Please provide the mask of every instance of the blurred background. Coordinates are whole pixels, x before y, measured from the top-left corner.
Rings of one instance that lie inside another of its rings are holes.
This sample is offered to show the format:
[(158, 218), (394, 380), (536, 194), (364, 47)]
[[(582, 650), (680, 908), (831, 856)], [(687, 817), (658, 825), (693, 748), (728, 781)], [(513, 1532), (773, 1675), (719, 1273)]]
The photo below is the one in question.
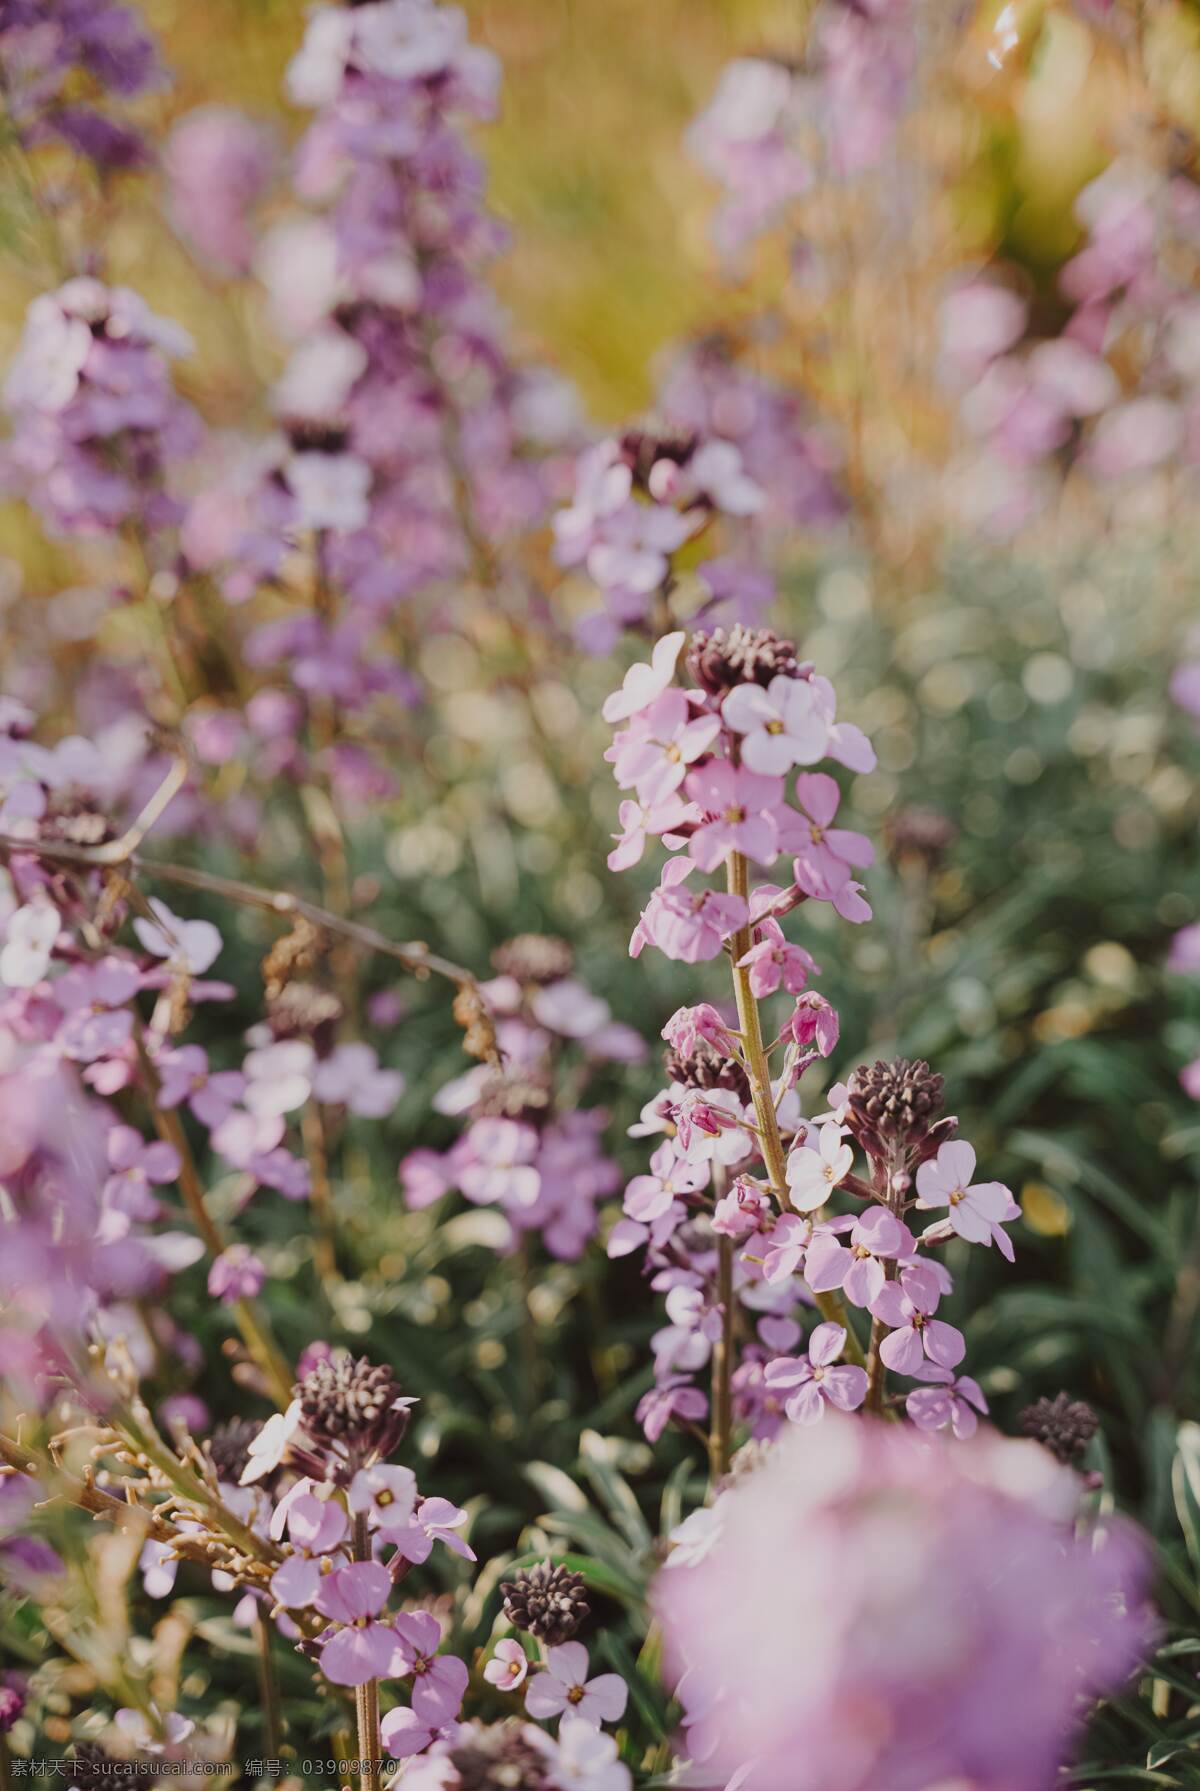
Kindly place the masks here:
[[(1162, 1542), (1171, 1617), (1195, 1621), (1195, 1587), (1172, 1489), (1182, 1426), (1200, 1421), (1200, 1122), (1178, 1076), (1200, 1052), (1200, 986), (1165, 967), (1175, 932), (1200, 918), (1200, 747), (1194, 718), (1168, 695), (1197, 619), (1192, 392), (1145, 305), (1103, 348), (1124, 402), (1169, 391), (1180, 424), (1162, 453), (1136, 438), (1097, 447), (1086, 407), (1035, 452), (981, 464), (963, 452), (1015, 414), (988, 389), (973, 408), (947, 371), (946, 295), (980, 277), (1022, 297), (1028, 342), (1054, 341), (1068, 316), (1058, 279), (1091, 239), (1078, 195), (1122, 157), (1169, 183), (1192, 183), (1200, 108), (1200, 10), (1193, 5), (1015, 4), (921, 9), (911, 98), (881, 171), (804, 195), (798, 225), (762, 235), (730, 264), (712, 240), (717, 187), (684, 144), (732, 57), (804, 58), (814, 9), (790, 0), (467, 0), (472, 36), (501, 58), (500, 118), (473, 133), (494, 210), (512, 236), (489, 277), (510, 315), (512, 351), (570, 380), (589, 429), (602, 434), (655, 414), (679, 342), (720, 331), (746, 368), (794, 387), (833, 449), (844, 509), (829, 528), (796, 526), (781, 537), (772, 621), (836, 682), (841, 713), (872, 735), (880, 770), (850, 781), (852, 821), (877, 842), (872, 927), (804, 920), (843, 1030), (826, 1082), (873, 1055), (927, 1056), (989, 1173), (1009, 1181), (1024, 1209), (1014, 1270), (988, 1251), (957, 1261), (953, 1312), (1002, 1429), (1033, 1399), (1065, 1389), (1101, 1414), (1091, 1461)], [(404, 656), (426, 694), (392, 737), (395, 796), (357, 811), (348, 834), (351, 905), (393, 938), (418, 938), (479, 971), (513, 933), (550, 932), (572, 941), (583, 980), (650, 1043), (647, 1061), (592, 1071), (587, 1098), (612, 1113), (605, 1144), (626, 1177), (641, 1170), (645, 1145), (624, 1132), (659, 1085), (657, 1033), (675, 1006), (713, 993), (720, 974), (626, 954), (655, 867), (616, 879), (604, 867), (617, 810), (599, 708), (645, 640), (589, 655), (573, 644), (582, 580), (555, 571), (544, 541), (533, 557), (550, 621), (541, 634), (497, 590), (469, 584), (441, 594), (404, 636)], [(342, 1341), (369, 1339), (422, 1394), (418, 1447), (439, 1461), (440, 1489), (472, 1506), (483, 1561), (539, 1538), (549, 1482), (526, 1471), (531, 1459), (573, 1470), (583, 1433), (600, 1434), (654, 1524), (688, 1479), (686, 1438), (649, 1452), (633, 1424), (657, 1312), (635, 1266), (603, 1258), (538, 1262), (532, 1288), (500, 1273), (486, 1214), (465, 1206), (410, 1211), (397, 1190), (396, 1165), (416, 1147), (446, 1148), (458, 1127), (430, 1103), (464, 1063), (443, 991), (368, 961), (359, 996), (393, 998), (404, 1017), (372, 1037), (408, 1090), (385, 1124), (351, 1123), (332, 1169), (341, 1267), (321, 1320)], [(104, 244), (107, 278), (126, 281), (195, 338), (178, 383), (213, 431), (263, 433), (286, 354), (258, 283), (215, 277), (165, 220), (155, 173), (96, 188), (80, 228)], [(34, 702), (60, 731), (86, 730), (97, 654), (128, 670), (158, 650), (141, 607), (116, 603), (91, 632), (86, 592), (129, 577), (121, 552), (52, 539), (12, 500), (0, 510), (0, 585), (9, 693)], [(196, 105), (231, 104), (272, 125), (282, 157), (306, 120), (280, 98), (303, 18), (286, 0), (145, 1), (144, 13), (176, 82), (136, 101), (139, 122), (156, 139)], [(28, 301), (65, 272), (10, 145), (0, 212), (0, 358), (10, 358)], [(259, 1198), (237, 1222), (269, 1268), (280, 1339), (297, 1353), (313, 1329), (310, 1240), (278, 1200)], [(319, 895), (304, 838), (289, 811), (269, 804), (258, 836), (174, 838), (171, 856)], [(210, 1043), (257, 1020), (268, 928), (197, 898), (192, 909), (226, 924), (235, 1015), (200, 1013), (195, 1035)], [(1197, 237), (1155, 235), (1148, 259), (1190, 298)], [(197, 1283), (181, 1281), (172, 1319), (204, 1344), (220, 1322)], [(1129, 1764), (1140, 1719), (1113, 1713), (1096, 1758)], [(191, 1591), (202, 1622), (229, 1642), (215, 1601)], [(217, 1167), (214, 1198), (232, 1212), (238, 1189)], [(1110, 229), (1127, 245), (1141, 225), (1126, 211)], [(263, 200), (263, 227), (289, 202), (281, 190)]]

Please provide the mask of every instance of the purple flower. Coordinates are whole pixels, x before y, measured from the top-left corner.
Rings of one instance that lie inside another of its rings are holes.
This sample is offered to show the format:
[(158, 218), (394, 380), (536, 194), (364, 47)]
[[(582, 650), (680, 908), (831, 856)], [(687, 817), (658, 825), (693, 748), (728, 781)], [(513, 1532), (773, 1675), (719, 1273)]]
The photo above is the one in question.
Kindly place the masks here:
[(905, 1403), (907, 1414), (917, 1428), (926, 1431), (938, 1431), (950, 1428), (957, 1439), (966, 1440), (975, 1434), (978, 1426), (978, 1414), (988, 1415), (988, 1404), (978, 1384), (970, 1375), (955, 1377), (950, 1370), (928, 1362), (920, 1369), (920, 1378), (928, 1384), (909, 1392)]
[(66, 1015), (58, 1034), (58, 1044), (64, 1055), (78, 1062), (90, 1063), (115, 1054), (131, 1039), (134, 1017), (128, 1005), (141, 984), (136, 966), (114, 955), (93, 964), (75, 966), (54, 982), (54, 997)]
[(159, 1106), (170, 1109), (186, 1101), (196, 1118), (209, 1130), (219, 1127), (231, 1114), (245, 1089), (245, 1077), (238, 1071), (210, 1071), (206, 1052), (200, 1045), (182, 1045), (162, 1051), (154, 1059), (160, 1083), (158, 1098)]
[(406, 1524), (388, 1527), (386, 1540), (396, 1546), (398, 1555), (415, 1564), (422, 1564), (428, 1559), (435, 1543), (440, 1542), (461, 1558), (473, 1562), (477, 1557), (465, 1540), (455, 1533), (469, 1521), (467, 1512), (444, 1498), (434, 1497), (421, 1500), (411, 1521)]
[(497, 1203), (530, 1206), (538, 1199), (541, 1183), (539, 1171), (534, 1165), (538, 1144), (537, 1134), (533, 1127), (514, 1120), (485, 1118), (475, 1121), (466, 1137), (470, 1155), (458, 1178), (459, 1185), (466, 1198), (478, 1204)]
[(696, 715), (685, 691), (675, 687), (665, 690), (646, 710), (640, 712), (616, 738), (610, 752), (619, 788), (634, 787), (641, 802), (652, 810), (666, 803), (684, 782), (689, 766), (709, 750), (720, 731), (720, 719), (713, 714)]
[(680, 1376), (671, 1376), (645, 1394), (636, 1408), (636, 1419), (642, 1426), (647, 1440), (652, 1444), (658, 1441), (669, 1423), (674, 1419), (697, 1422), (707, 1414), (708, 1404), (705, 1395)]
[(261, 1290), (266, 1280), (266, 1271), (262, 1262), (246, 1245), (236, 1244), (228, 1247), (213, 1262), (208, 1275), (208, 1291), (213, 1297), (229, 1303), (255, 1298)]
[(901, 1270), (898, 1281), (885, 1284), (871, 1305), (872, 1315), (893, 1328), (880, 1346), (880, 1358), (894, 1372), (917, 1376), (922, 1370), (926, 1357), (937, 1366), (953, 1370), (964, 1357), (965, 1343), (962, 1334), (954, 1327), (931, 1316), (936, 1310), (942, 1294), (930, 1265), (922, 1264)]
[(846, 1298), (856, 1306), (869, 1309), (884, 1286), (886, 1275), (883, 1263), (909, 1257), (915, 1252), (915, 1242), (909, 1229), (898, 1217), (882, 1206), (871, 1206), (855, 1224), (849, 1238), (849, 1261), (841, 1286)]
[(827, 1123), (821, 1128), (816, 1149), (806, 1143), (791, 1152), (787, 1160), (786, 1169), (789, 1197), (794, 1208), (801, 1213), (812, 1212), (826, 1203), (834, 1190), (850, 1171), (853, 1163), (853, 1146), (844, 1141), (841, 1129), (836, 1123)]
[(824, 773), (808, 773), (796, 778), (796, 793), (806, 821), (787, 829), (783, 842), (784, 848), (795, 852), (794, 875), (799, 888), (816, 899), (832, 900), (851, 878), (852, 868), (872, 865), (875, 851), (865, 836), (831, 826), (840, 801), (840, 793), (835, 780)]
[(391, 1588), (391, 1577), (386, 1568), (376, 1561), (350, 1563), (320, 1577), (320, 1584), (313, 1601), (317, 1610), (333, 1622), (336, 1631), (321, 1649), (320, 1664), (322, 1672), (335, 1684), (354, 1686), (391, 1674), (397, 1651), (396, 1630), (376, 1619), (386, 1604)]
[(399, 1676), (412, 1676), (411, 1701), (413, 1711), (421, 1723), (435, 1729), (457, 1718), (470, 1676), (465, 1663), (456, 1657), (436, 1655), (442, 1639), (440, 1624), (430, 1612), (401, 1613), (396, 1619), (394, 1627), (398, 1641), (393, 1672)]
[(751, 989), (757, 999), (762, 999), (777, 991), (781, 985), (788, 993), (798, 994), (805, 988), (808, 978), (817, 968), (810, 954), (803, 948), (788, 942), (777, 922), (768, 919), (757, 930), (757, 941), (739, 961), (739, 968), (749, 968)]
[(348, 1510), (354, 1515), (367, 1514), (371, 1529), (380, 1531), (386, 1540), (392, 1533), (407, 1530), (412, 1521), (417, 1497), (417, 1483), (412, 1470), (402, 1465), (382, 1464), (356, 1472), (347, 1493)]
[(706, 1187), (709, 1179), (709, 1171), (706, 1165), (691, 1163), (677, 1154), (671, 1143), (667, 1142), (657, 1148), (651, 1159), (649, 1173), (632, 1179), (625, 1190), (624, 1209), (629, 1217), (643, 1224), (655, 1220), (667, 1213), (677, 1198)]
[[(271, 1577), (271, 1592), (274, 1599), (292, 1609), (303, 1609), (316, 1603), (324, 1580), (326, 1560), (343, 1544), (348, 1528), (345, 1511), (337, 1500), (316, 1498), (311, 1492), (303, 1491), (288, 1499), (286, 1510), (286, 1525), (292, 1552)], [(325, 1615), (333, 1614), (320, 1606)]]
[(797, 1358), (778, 1358), (766, 1365), (765, 1383), (772, 1391), (788, 1393), (785, 1405), (786, 1416), (793, 1422), (807, 1426), (823, 1418), (826, 1403), (848, 1412), (861, 1406), (866, 1396), (868, 1381), (866, 1372), (860, 1367), (836, 1363), (847, 1340), (844, 1326), (826, 1322), (818, 1325), (810, 1336), (808, 1354)]

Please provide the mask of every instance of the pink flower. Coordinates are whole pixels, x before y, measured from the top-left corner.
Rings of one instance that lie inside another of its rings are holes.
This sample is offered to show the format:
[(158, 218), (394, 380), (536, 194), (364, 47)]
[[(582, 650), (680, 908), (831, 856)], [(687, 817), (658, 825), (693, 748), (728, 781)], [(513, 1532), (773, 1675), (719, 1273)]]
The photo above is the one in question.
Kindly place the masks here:
[(662, 1030), (661, 1036), (676, 1050), (688, 1057), (695, 1051), (698, 1040), (703, 1040), (726, 1055), (733, 1055), (734, 1040), (728, 1026), (719, 1013), (711, 1004), (701, 1003), (696, 1006), (677, 1009)]
[(1179, 1079), (1184, 1092), (1194, 1099), (1200, 1100), (1200, 1057), (1187, 1065), (1180, 1073)]
[(615, 872), (628, 868), (641, 861), (648, 838), (669, 834), (683, 823), (692, 813), (690, 804), (676, 793), (653, 806), (629, 798), (623, 800), (618, 807), (618, 819), (622, 832), (612, 836), (618, 843), (608, 855), (606, 861), (609, 869)]
[(836, 1229), (847, 1224), (848, 1220), (840, 1219), (828, 1224), (816, 1224), (811, 1218), (785, 1213), (776, 1221), (764, 1259), (764, 1278), (772, 1286), (802, 1271), (813, 1292), (830, 1291), (841, 1286), (849, 1260), (848, 1254), (837, 1241)]
[(703, 1418), (707, 1412), (707, 1400), (704, 1394), (680, 1376), (672, 1376), (645, 1394), (636, 1408), (636, 1419), (642, 1426), (647, 1440), (652, 1444), (658, 1441), (669, 1423), (675, 1418), (695, 1422)]
[(810, 954), (803, 948), (787, 941), (776, 921), (767, 920), (758, 929), (758, 940), (739, 961), (739, 968), (749, 968), (751, 989), (757, 999), (762, 999), (776, 991), (782, 985), (788, 993), (798, 994), (805, 988), (808, 977), (818, 969)]
[(401, 1527), (388, 1527), (386, 1541), (396, 1545), (397, 1553), (405, 1559), (419, 1565), (427, 1561), (435, 1543), (440, 1542), (463, 1559), (474, 1561), (477, 1557), (465, 1540), (455, 1532), (468, 1522), (468, 1513), (442, 1497), (421, 1499), (411, 1522)]
[(931, 1316), (939, 1304), (940, 1292), (936, 1277), (930, 1273), (928, 1264), (901, 1270), (898, 1282), (887, 1282), (871, 1304), (872, 1315), (893, 1328), (880, 1347), (880, 1357), (886, 1366), (896, 1372), (908, 1375), (919, 1375), (926, 1357), (941, 1368), (954, 1369), (963, 1358), (966, 1346), (962, 1334), (954, 1327)]
[(471, 1159), (459, 1174), (459, 1185), (465, 1197), (479, 1204), (510, 1202), (520, 1206), (530, 1206), (537, 1200), (541, 1184), (540, 1173), (533, 1164), (538, 1144), (537, 1134), (532, 1127), (514, 1120), (499, 1118), (483, 1118), (473, 1123), (468, 1134)]
[(294, 1552), (276, 1570), (271, 1579), (271, 1592), (274, 1599), (292, 1609), (300, 1609), (314, 1605), (324, 1578), (321, 1558), (329, 1555), (342, 1543), (348, 1528), (346, 1513), (335, 1499), (322, 1500), (307, 1491), (288, 1501), (286, 1515), (288, 1535)]
[(728, 760), (711, 760), (688, 773), (685, 791), (704, 813), (704, 819), (690, 838), (689, 853), (701, 870), (714, 871), (731, 852), (740, 852), (759, 863), (771, 865), (778, 853), (778, 832), (773, 811), (782, 802), (782, 780), (733, 766)]
[(766, 1365), (765, 1380), (769, 1389), (791, 1393), (785, 1404), (786, 1415), (792, 1422), (809, 1425), (823, 1418), (826, 1403), (848, 1412), (860, 1406), (866, 1396), (868, 1381), (866, 1371), (857, 1366), (836, 1365), (846, 1342), (847, 1333), (843, 1326), (826, 1322), (818, 1325), (810, 1336), (808, 1355), (797, 1358), (778, 1358)]
[(503, 1692), (517, 1689), (524, 1681), (527, 1675), (529, 1663), (528, 1658), (520, 1642), (511, 1637), (497, 1642), (492, 1658), (483, 1669), (484, 1678)]
[(1150, 1559), (1145, 1541), (1118, 1519), (1081, 1523), (1079, 1479), (1042, 1451), (985, 1430), (964, 1443), (830, 1410), (817, 1444), (801, 1428), (788, 1426), (754, 1471), (734, 1483), (708, 1513), (694, 1552), (660, 1572), (652, 1600), (664, 1636), (665, 1684), (677, 1686), (705, 1786), (737, 1785), (743, 1791), (889, 1791), (971, 1785), (974, 1791), (1039, 1791), (1056, 1783), (1092, 1699), (1117, 1688), (1143, 1657), (1153, 1631), (1146, 1605)]
[(391, 1591), (391, 1575), (381, 1563), (369, 1561), (350, 1563), (322, 1577), (313, 1602), (317, 1610), (336, 1625), (334, 1636), (324, 1644), (320, 1658), (321, 1671), (335, 1684), (355, 1686), (390, 1674), (397, 1644), (395, 1630), (376, 1620)]
[(398, 1706), (383, 1717), (380, 1732), (383, 1747), (392, 1758), (407, 1759), (424, 1752), (439, 1735), (452, 1736), (458, 1725), (432, 1725), (423, 1722), (413, 1709), (406, 1706)]
[(835, 779), (823, 773), (808, 773), (796, 779), (796, 795), (807, 819), (797, 821), (784, 833), (783, 848), (795, 852), (794, 873), (796, 883), (807, 894), (817, 899), (831, 900), (851, 878), (852, 868), (872, 865), (875, 849), (861, 834), (830, 827), (841, 799)]
[(882, 1206), (872, 1206), (855, 1224), (850, 1236), (850, 1255), (852, 1259), (841, 1285), (847, 1299), (858, 1307), (869, 1308), (883, 1287), (886, 1279), (883, 1261), (909, 1257), (916, 1248), (910, 1229), (897, 1217)]
[[(637, 664), (627, 671), (621, 689), (607, 698), (602, 709), (603, 720), (612, 723), (626, 719), (648, 708), (672, 683), (679, 654), (686, 638), (684, 631), (676, 631), (661, 638), (654, 647), (650, 664)], [(622, 481), (627, 491), (628, 468), (624, 468)]]
[(839, 1125), (828, 1123), (821, 1128), (818, 1147), (814, 1150), (805, 1145), (793, 1150), (787, 1159), (786, 1170), (790, 1201), (798, 1212), (808, 1213), (824, 1205), (834, 1190), (850, 1171), (853, 1163), (853, 1147), (845, 1142)]
[(954, 1377), (950, 1370), (928, 1362), (920, 1370), (920, 1378), (929, 1384), (913, 1390), (906, 1398), (906, 1411), (913, 1423), (921, 1430), (934, 1431), (950, 1428), (957, 1439), (966, 1440), (975, 1434), (978, 1424), (977, 1413), (988, 1415), (987, 1402), (977, 1382), (969, 1376)]
[(666, 802), (683, 784), (689, 765), (706, 753), (721, 730), (719, 720), (715, 715), (695, 714), (686, 692), (673, 687), (663, 692), (626, 730), (618, 734), (608, 755), (612, 758), (615, 778), (620, 788), (634, 787), (641, 801), (651, 809)]
[(417, 1717), (433, 1729), (457, 1718), (469, 1677), (465, 1663), (457, 1657), (436, 1655), (441, 1642), (441, 1627), (430, 1612), (421, 1611), (397, 1615), (394, 1625), (395, 1636), (399, 1637), (393, 1673), (412, 1677), (411, 1704)]
[(743, 1177), (733, 1182), (727, 1193), (716, 1203), (712, 1219), (712, 1229), (720, 1235), (739, 1238), (757, 1229), (772, 1211), (772, 1202), (764, 1190)]
[(971, 1184), (970, 1179), (976, 1165), (976, 1152), (965, 1140), (953, 1140), (942, 1145), (935, 1158), (920, 1165), (917, 1172), (918, 1209), (949, 1207), (949, 1224), (958, 1235), (969, 1241), (989, 1245), (993, 1241), (1010, 1262), (1014, 1256), (1012, 1244), (1002, 1227), (1003, 1222), (1018, 1216), (1019, 1212), (1009, 1190), (1002, 1183)]
[(184, 1045), (160, 1052), (155, 1060), (155, 1068), (160, 1079), (159, 1106), (172, 1108), (186, 1100), (196, 1118), (210, 1130), (221, 1124), (231, 1114), (245, 1087), (245, 1079), (239, 1071), (210, 1072), (206, 1053), (200, 1045)]
[(774, 677), (766, 689), (755, 683), (738, 684), (725, 696), (721, 713), (724, 724), (741, 738), (741, 760), (750, 770), (769, 775), (781, 775), (794, 765), (815, 763), (828, 752), (829, 728), (823, 705), (812, 681), (781, 675)]
[(717, 957), (726, 939), (747, 923), (748, 906), (744, 898), (707, 889), (697, 893), (680, 886), (692, 867), (687, 861), (673, 860), (665, 867), (659, 888), (653, 893), (630, 941), (630, 956), (638, 957), (647, 942), (656, 945), (667, 957), (691, 963)]
[(705, 1187), (710, 1179), (707, 1165), (692, 1163), (678, 1156), (670, 1142), (665, 1142), (655, 1151), (650, 1161), (650, 1172), (633, 1178), (626, 1188), (623, 1205), (627, 1216), (641, 1223), (647, 1223), (666, 1214), (676, 1199)]
[(597, 1728), (604, 1722), (617, 1722), (624, 1713), (628, 1695), (625, 1683), (619, 1675), (610, 1672), (587, 1680), (588, 1655), (583, 1643), (571, 1641), (548, 1649), (546, 1668), (532, 1679), (527, 1689), (525, 1704), (528, 1714), (539, 1721), (569, 1714)]
[(836, 1047), (841, 1029), (837, 1012), (825, 998), (814, 991), (809, 991), (800, 996), (790, 1017), (783, 1029), (783, 1035), (803, 1050), (815, 1044), (821, 1056), (828, 1056)]
[(864, 773), (872, 771), (876, 764), (876, 755), (866, 735), (853, 724), (836, 722), (836, 694), (830, 680), (818, 674), (814, 674), (811, 681), (817, 700), (828, 726), (828, 742), (826, 750), (829, 756), (853, 771)]

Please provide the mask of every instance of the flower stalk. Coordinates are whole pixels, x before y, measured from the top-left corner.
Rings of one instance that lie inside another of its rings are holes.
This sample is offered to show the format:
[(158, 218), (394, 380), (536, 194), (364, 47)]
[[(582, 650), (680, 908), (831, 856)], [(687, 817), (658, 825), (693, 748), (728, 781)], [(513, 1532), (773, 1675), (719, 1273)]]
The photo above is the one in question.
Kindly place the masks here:
[[(751, 985), (750, 972), (741, 963), (752, 944), (752, 929), (748, 922), (731, 936), (730, 952), (743, 1060), (751, 1090), (763, 1160), (773, 1193), (782, 1214), (789, 1210), (786, 1174), (786, 1154), (782, 1142), (765, 1047), (758, 1002)], [(846, 1328), (845, 1356), (848, 1361), (860, 1366), (866, 1361), (862, 1346), (848, 1319), (843, 1302), (833, 1293), (818, 1293), (813, 1296), (823, 1317)], [(728, 893), (748, 902), (749, 888), (748, 864), (744, 854), (734, 851), (726, 859)]]

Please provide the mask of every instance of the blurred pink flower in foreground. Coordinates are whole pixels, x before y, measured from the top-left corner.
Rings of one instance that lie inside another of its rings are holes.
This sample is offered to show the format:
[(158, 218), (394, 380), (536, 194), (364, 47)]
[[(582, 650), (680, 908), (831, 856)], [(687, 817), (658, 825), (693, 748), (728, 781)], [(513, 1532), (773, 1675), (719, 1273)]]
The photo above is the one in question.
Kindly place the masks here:
[(1153, 1632), (1144, 1594), (1149, 1558), (1136, 1530), (1118, 1521), (1087, 1532), (1076, 1529), (1081, 1482), (1042, 1448), (983, 1431), (961, 1443), (830, 1412), (817, 1445), (802, 1431), (790, 1432), (706, 1514), (705, 1549), (677, 1549), (658, 1578), (654, 1603), (664, 1627), (667, 1663), (684, 1706), (689, 1752), (708, 1786), (733, 1782), (748, 1791), (924, 1791), (935, 1785), (970, 1785), (973, 1791), (1050, 1791), (1087, 1697), (1117, 1688), (1134, 1667)]

